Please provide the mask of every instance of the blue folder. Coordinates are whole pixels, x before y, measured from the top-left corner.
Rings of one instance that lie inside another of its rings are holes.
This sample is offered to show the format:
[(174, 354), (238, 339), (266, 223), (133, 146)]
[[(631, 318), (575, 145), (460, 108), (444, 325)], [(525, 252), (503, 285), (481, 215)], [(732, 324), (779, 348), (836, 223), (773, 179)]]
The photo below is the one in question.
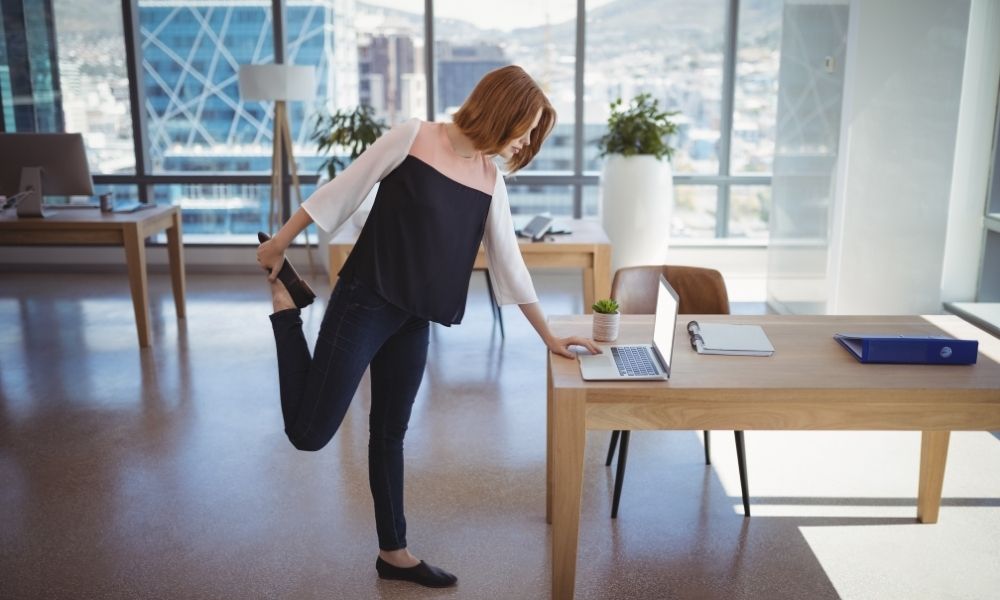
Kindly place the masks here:
[(882, 334), (865, 334), (839, 333), (834, 335), (834, 339), (854, 356), (860, 363), (923, 364), (962, 365), (975, 364), (977, 360), (978, 340), (962, 340), (944, 336), (913, 336)]

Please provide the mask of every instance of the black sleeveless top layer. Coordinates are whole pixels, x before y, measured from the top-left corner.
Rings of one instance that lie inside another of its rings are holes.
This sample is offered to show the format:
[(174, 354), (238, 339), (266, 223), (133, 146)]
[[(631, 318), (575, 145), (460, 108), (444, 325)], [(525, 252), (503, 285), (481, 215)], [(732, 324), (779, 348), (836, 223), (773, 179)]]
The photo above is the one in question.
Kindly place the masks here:
[(414, 156), (408, 155), (403, 162), (382, 180), (371, 211), (355, 245), (339, 274), (345, 280), (356, 279), (393, 304), (415, 316), (448, 326), (460, 323), (463, 318), (473, 266), (483, 238), (492, 196), (453, 180)]

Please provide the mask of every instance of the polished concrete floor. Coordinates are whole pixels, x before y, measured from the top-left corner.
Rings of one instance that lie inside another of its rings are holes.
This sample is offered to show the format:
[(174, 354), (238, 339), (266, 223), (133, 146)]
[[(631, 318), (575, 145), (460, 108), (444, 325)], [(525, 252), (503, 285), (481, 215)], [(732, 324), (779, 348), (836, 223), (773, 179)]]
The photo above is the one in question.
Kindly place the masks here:
[[(367, 479), (366, 459), (368, 390), (363, 383), (341, 433), (318, 453), (297, 453), (282, 436), (267, 290), (259, 276), (188, 274), (188, 319), (177, 322), (166, 275), (151, 275), (154, 347), (139, 351), (125, 274), (0, 274), (0, 598), (372, 598), (541, 599), (548, 596), (550, 531), (544, 521), (545, 401), (544, 349), (516, 308), (506, 308), (507, 338), (502, 341), (492, 323), (481, 278), (474, 278), (465, 325), (432, 329), (430, 359), (407, 438), (407, 511), (412, 552), (459, 575), (458, 587), (437, 592), (376, 579), (373, 566), (377, 549)], [(613, 471), (602, 464), (609, 434), (595, 431), (588, 436), (577, 583), (578, 598), (940, 599), (1000, 598), (1000, 440), (988, 433), (953, 434), (939, 524), (914, 523), (919, 437), (916, 433), (748, 432), (746, 437), (753, 518), (743, 519), (731, 433), (713, 434), (713, 467), (704, 466), (699, 432), (635, 432), (620, 515), (609, 519)], [(579, 279), (559, 274), (535, 279), (548, 314), (580, 312)], [(322, 316), (323, 301), (305, 312), (308, 331), (314, 334)], [(759, 304), (736, 307), (753, 313)]]

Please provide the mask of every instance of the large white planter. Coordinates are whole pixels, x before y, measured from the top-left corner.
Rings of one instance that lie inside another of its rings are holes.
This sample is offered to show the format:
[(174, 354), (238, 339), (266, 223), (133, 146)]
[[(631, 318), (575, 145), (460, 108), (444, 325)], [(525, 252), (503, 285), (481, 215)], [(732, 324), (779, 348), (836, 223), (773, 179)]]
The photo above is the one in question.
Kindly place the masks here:
[(602, 224), (612, 244), (612, 270), (630, 266), (665, 264), (668, 250), (673, 200), (672, 168), (668, 160), (659, 160), (651, 155), (630, 156), (610, 155), (605, 160), (601, 177), (601, 204)]

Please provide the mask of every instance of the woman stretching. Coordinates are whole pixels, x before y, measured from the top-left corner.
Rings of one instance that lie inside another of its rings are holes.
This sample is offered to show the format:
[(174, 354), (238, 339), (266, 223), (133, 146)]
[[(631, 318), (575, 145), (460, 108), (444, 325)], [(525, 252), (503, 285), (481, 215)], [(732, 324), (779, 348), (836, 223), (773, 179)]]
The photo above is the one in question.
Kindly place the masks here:
[[(494, 155), (502, 157), (511, 173), (529, 164), (556, 121), (553, 108), (536, 83), (520, 67), (510, 66), (487, 73), (449, 124), (410, 120), (392, 128), (335, 179), (318, 189), (270, 240), (264, 235), (256, 259), (270, 274), (274, 313), (270, 316), (277, 346), (280, 395), (286, 435), (297, 449), (316, 452), (327, 444), (340, 426), (367, 366), (371, 371), (369, 473), (379, 547), (376, 569), (380, 578), (404, 580), (435, 588), (455, 585), (457, 577), (416, 558), (408, 551), (403, 506), (403, 439), (426, 363), (430, 320), (448, 326), (462, 321), (473, 264), (481, 243), (485, 246), (493, 288), (500, 304), (517, 304), (550, 351), (571, 358), (570, 344), (599, 351), (588, 338), (554, 338), (548, 327), (518, 247), (503, 177), (491, 160)], [(380, 182), (374, 205), (333, 291), (311, 356), (298, 310), (312, 301), (312, 293), (283, 258), (289, 243), (312, 222), (330, 232), (338, 228), (359, 206), (376, 182)]]

